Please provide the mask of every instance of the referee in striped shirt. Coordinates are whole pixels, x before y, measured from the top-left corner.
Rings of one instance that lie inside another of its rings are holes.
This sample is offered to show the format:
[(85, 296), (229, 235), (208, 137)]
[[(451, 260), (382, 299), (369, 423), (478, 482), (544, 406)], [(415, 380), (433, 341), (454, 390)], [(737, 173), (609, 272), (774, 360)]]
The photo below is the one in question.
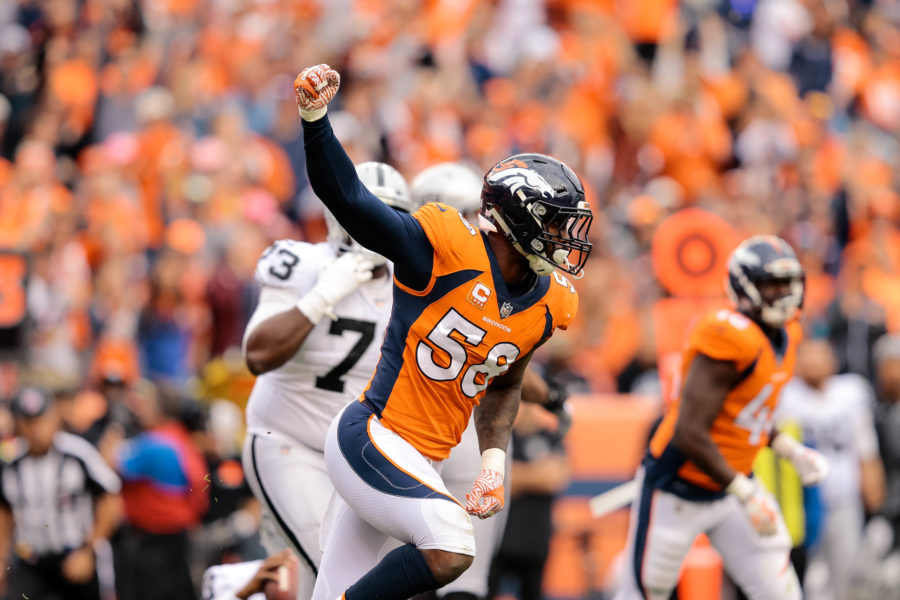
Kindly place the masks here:
[(18, 435), (19, 451), (13, 460), (0, 467), (0, 583), (5, 579), (8, 598), (40, 599), (57, 597), (66, 600), (100, 600), (95, 545), (108, 539), (120, 523), (122, 515), (119, 480), (94, 447), (81, 438), (61, 431), (61, 422), (52, 397), (46, 390), (26, 386), (13, 401), (12, 410)]

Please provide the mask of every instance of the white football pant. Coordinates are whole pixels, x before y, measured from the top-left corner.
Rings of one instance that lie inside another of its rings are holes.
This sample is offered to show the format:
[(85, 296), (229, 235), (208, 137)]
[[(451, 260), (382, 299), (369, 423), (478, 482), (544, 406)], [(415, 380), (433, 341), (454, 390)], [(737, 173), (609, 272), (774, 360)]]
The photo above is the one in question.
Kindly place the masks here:
[(471, 556), (475, 556), (475, 539), (471, 520), (461, 504), (450, 494), (433, 463), (402, 438), (380, 424), (377, 418), (361, 403), (351, 403), (337, 416), (326, 435), (325, 454), (328, 473), (337, 491), (323, 526), (324, 553), (313, 596), (314, 600), (333, 600), (375, 566), (384, 555), (400, 543), (413, 544), (420, 549), (437, 549)]
[(249, 434), (245, 440), (243, 451), (243, 463), (250, 487), (262, 506), (261, 541), (267, 552), (272, 555), (287, 547), (297, 553), (299, 559), (298, 588), (297, 600), (307, 600), (311, 598), (317, 572), (322, 555), (319, 540), (319, 531), (334, 489), (326, 473), (324, 454), (283, 436)]
[(644, 486), (644, 467), (636, 475), (642, 489), (641, 494), (632, 505), (624, 571), (614, 600), (668, 600), (678, 581), (681, 565), (697, 536), (704, 532), (721, 556), (727, 573), (751, 600), (799, 600), (802, 596), (798, 580), (789, 558), (791, 539), (779, 511), (776, 534), (762, 537), (753, 528), (745, 509), (738, 499), (731, 495), (712, 501), (690, 501), (665, 491)]

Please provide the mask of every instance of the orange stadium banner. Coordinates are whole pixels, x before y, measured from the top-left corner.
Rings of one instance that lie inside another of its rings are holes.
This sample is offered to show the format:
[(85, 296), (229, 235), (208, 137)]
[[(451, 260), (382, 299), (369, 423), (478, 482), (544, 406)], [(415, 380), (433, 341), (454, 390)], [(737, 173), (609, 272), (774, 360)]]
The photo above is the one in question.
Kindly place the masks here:
[(723, 295), (728, 256), (738, 243), (738, 236), (726, 220), (712, 213), (696, 208), (688, 208), (675, 213), (660, 225), (652, 240), (652, 255), (654, 271), (659, 282), (672, 295), (657, 301), (653, 308), (653, 319), (657, 350), (657, 359), (663, 399), (667, 404), (680, 385), (680, 360), (682, 345), (694, 320), (707, 311), (728, 306), (728, 299)]
[(738, 242), (736, 234), (726, 220), (712, 213), (696, 208), (689, 208), (677, 212), (663, 222), (654, 235), (652, 243), (652, 256), (654, 272), (661, 285), (673, 296), (697, 298), (702, 297), (718, 296), (722, 294), (727, 258)]

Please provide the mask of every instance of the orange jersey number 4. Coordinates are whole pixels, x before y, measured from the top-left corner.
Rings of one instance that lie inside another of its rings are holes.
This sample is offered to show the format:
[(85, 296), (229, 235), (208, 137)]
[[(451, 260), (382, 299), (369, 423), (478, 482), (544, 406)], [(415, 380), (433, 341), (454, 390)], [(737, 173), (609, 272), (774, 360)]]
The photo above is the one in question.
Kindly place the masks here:
[(763, 433), (770, 430), (772, 426), (773, 418), (772, 411), (765, 404), (771, 394), (773, 386), (770, 382), (762, 387), (755, 397), (745, 405), (735, 419), (735, 425), (750, 432), (748, 441), (752, 444), (759, 444)]
[[(763, 433), (768, 431), (772, 427), (773, 417), (772, 411), (765, 405), (773, 390), (773, 385), (769, 383), (761, 388), (754, 398), (743, 407), (733, 422), (739, 427), (749, 431), (749, 443), (757, 445), (760, 441)], [(727, 310), (722, 310), (717, 313), (718, 320), (727, 321), (735, 328), (741, 330), (746, 329), (751, 323), (747, 317)]]

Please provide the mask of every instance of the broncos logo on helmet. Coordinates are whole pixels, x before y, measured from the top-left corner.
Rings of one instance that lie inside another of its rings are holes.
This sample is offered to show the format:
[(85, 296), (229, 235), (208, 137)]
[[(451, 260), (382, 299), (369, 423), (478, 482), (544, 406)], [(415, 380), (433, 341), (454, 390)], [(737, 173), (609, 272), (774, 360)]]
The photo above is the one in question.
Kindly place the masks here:
[(537, 172), (528, 168), (522, 162), (522, 166), (507, 166), (515, 163), (501, 163), (489, 172), (487, 178), (488, 182), (501, 184), (507, 186), (512, 194), (516, 194), (521, 188), (528, 187), (537, 191), (544, 197), (551, 198), (554, 192), (553, 187)]
[[(726, 290), (733, 303), (743, 312), (751, 316), (755, 316), (771, 327), (779, 327), (792, 318), (802, 306), (805, 286), (805, 273), (792, 248), (786, 241), (776, 236), (757, 235), (747, 239), (734, 250), (728, 262), (728, 276), (726, 280)], [(789, 292), (784, 296), (774, 299), (764, 298), (759, 286), (765, 281), (782, 280), (789, 283)]]
[(539, 154), (519, 154), (508, 158), (495, 165), (485, 176), (481, 196), (483, 217), (491, 225), (497, 228), (528, 261), (532, 270), (539, 275), (549, 275), (557, 267), (577, 277), (581, 274), (592, 247), (587, 237), (593, 216), (585, 198), (583, 185), (575, 173), (565, 164), (551, 157)]

